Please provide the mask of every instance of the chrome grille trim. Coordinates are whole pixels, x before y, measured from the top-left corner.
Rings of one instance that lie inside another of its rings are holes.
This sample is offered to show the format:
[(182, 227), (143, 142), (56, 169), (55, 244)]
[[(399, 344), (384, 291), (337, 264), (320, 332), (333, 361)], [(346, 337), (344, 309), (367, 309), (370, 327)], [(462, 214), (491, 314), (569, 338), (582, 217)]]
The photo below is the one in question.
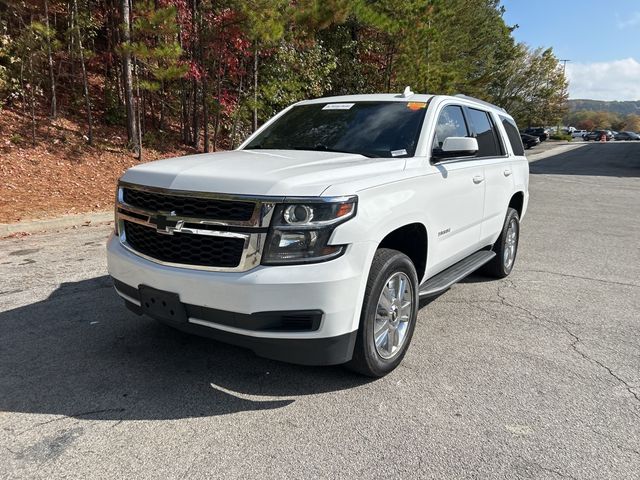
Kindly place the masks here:
[[(175, 190), (144, 186), (124, 182), (120, 182), (117, 190), (115, 216), (117, 231), (120, 242), (124, 248), (136, 255), (158, 264), (172, 267), (221, 272), (242, 272), (250, 270), (260, 264), (269, 225), (277, 202), (283, 201), (285, 197), (258, 197)], [(180, 263), (166, 262), (142, 253), (133, 248), (127, 241), (124, 225), (125, 221), (135, 223), (155, 230), (159, 233), (170, 235), (177, 232), (195, 235), (240, 238), (244, 240), (244, 246), (239, 264), (235, 267), (214, 267)], [(231, 201), (254, 202), (255, 206), (252, 217), (247, 221), (227, 221), (179, 216), (167, 211), (153, 211), (127, 204), (124, 200), (123, 188), (143, 190), (159, 194)], [(165, 226), (163, 230), (158, 224), (158, 220), (169, 221), (176, 226)], [(198, 225), (225, 227), (225, 230), (198, 228)], [(234, 232), (232, 227), (242, 227), (243, 232)]]

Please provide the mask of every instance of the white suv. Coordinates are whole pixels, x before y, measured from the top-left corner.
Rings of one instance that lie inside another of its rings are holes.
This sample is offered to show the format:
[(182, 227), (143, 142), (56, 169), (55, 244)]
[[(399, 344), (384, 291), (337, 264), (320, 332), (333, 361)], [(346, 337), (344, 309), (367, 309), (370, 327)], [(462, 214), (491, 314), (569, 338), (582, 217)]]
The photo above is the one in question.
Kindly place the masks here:
[(302, 101), (280, 112), (234, 151), (189, 156), (139, 165), (125, 172), (117, 187), (116, 232), (108, 242), (108, 267), (117, 291), (131, 310), (190, 332), (249, 348), (262, 357), (309, 365), (346, 364), (365, 375), (382, 376), (397, 367), (407, 350), (415, 327), (420, 298), (435, 296), (480, 267), (496, 278), (510, 274), (516, 257), (520, 226), (528, 201), (528, 165), (516, 124), (503, 109), (469, 97), (412, 94), (407, 88), (404, 94), (355, 95)]

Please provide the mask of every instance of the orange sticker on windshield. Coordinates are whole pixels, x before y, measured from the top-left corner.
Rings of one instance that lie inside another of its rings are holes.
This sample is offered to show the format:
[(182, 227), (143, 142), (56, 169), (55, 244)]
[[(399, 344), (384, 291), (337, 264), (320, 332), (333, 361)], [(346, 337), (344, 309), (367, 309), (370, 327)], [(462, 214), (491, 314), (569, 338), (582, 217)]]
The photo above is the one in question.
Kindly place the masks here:
[(417, 110), (421, 109), (426, 108), (426, 103), (424, 102), (408, 102), (407, 104), (407, 108), (408, 108), (411, 110)]

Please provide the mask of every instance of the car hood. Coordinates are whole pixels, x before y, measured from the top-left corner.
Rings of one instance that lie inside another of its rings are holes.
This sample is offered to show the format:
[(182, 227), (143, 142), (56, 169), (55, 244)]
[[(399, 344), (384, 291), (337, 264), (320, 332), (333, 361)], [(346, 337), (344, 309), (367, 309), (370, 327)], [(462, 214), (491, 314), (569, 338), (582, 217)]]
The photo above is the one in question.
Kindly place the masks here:
[(334, 183), (341, 183), (401, 171), (405, 165), (405, 159), (381, 158), (368, 158), (361, 155), (319, 151), (279, 150), (234, 150), (236, 151), (202, 154), (156, 161), (139, 165), (127, 170), (121, 180), (131, 183), (170, 189), (235, 194), (283, 196), (319, 196)]

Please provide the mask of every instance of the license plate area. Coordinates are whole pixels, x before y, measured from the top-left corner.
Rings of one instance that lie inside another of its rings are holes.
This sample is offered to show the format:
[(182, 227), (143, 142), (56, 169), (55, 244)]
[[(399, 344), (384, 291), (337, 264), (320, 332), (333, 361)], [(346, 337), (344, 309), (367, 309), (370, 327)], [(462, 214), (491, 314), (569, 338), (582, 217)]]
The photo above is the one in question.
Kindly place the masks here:
[(188, 319), (184, 305), (182, 303), (178, 294), (157, 289), (144, 285), (140, 285), (139, 288), (141, 307), (144, 313), (154, 318), (162, 321), (166, 321), (174, 323), (186, 323)]

